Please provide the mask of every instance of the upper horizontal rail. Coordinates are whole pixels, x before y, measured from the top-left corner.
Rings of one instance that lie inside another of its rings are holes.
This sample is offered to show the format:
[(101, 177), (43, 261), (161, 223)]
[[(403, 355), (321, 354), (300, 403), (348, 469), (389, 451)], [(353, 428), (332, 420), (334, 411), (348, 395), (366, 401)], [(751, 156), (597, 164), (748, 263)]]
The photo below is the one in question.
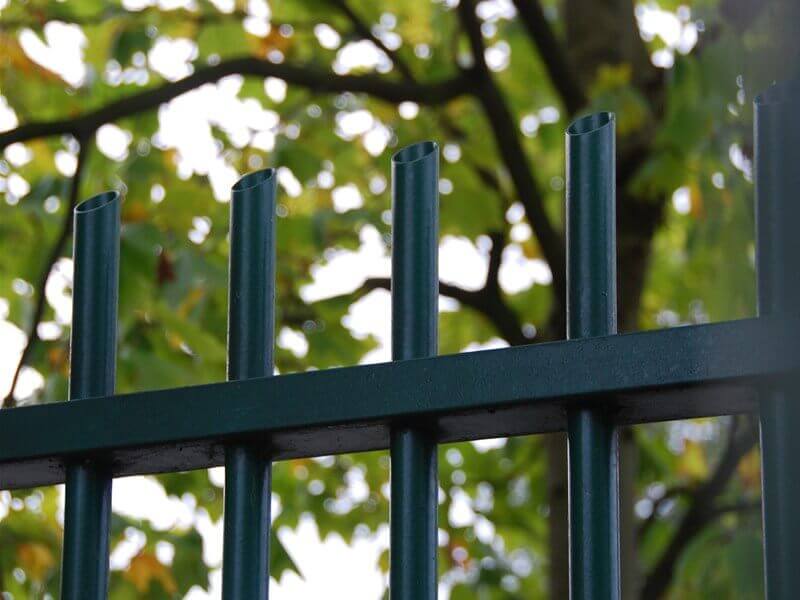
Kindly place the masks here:
[(800, 318), (763, 317), (754, 319), (566, 341), (445, 356), (122, 395), (0, 411), (0, 489), (63, 482), (64, 457), (84, 455), (108, 462), (114, 476), (201, 468), (223, 464), (222, 442), (244, 437), (263, 441), (276, 459), (388, 448), (389, 423), (422, 422), (436, 427), (439, 442), (554, 431), (565, 428), (565, 406), (573, 402), (602, 402), (616, 410), (619, 424), (737, 413), (755, 409), (754, 386), (765, 379), (800, 369)]

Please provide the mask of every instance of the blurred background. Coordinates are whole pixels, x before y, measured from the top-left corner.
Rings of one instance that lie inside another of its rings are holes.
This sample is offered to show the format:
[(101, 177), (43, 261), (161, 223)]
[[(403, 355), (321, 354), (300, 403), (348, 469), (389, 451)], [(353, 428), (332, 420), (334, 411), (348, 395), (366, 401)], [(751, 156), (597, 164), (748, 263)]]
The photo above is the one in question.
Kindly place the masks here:
[[(277, 371), (286, 373), (389, 360), (390, 154), (403, 145), (430, 138), (441, 146), (440, 354), (557, 340), (564, 337), (564, 129), (575, 116), (600, 109), (616, 112), (618, 136), (618, 240), (620, 329), (625, 332), (753, 316), (755, 308), (752, 178), (752, 102), (755, 94), (796, 67), (795, 2), (742, 0), (274, 0), (0, 0), (0, 401), (5, 409), (67, 398), (72, 273), (71, 212), (76, 202), (109, 187), (124, 192), (117, 389), (119, 393), (224, 380), (225, 372), (229, 187), (245, 172), (273, 165), (279, 170)], [(757, 424), (748, 416), (641, 425), (621, 431), (623, 597), (634, 598), (761, 598), (763, 593)], [(440, 448), (439, 574), (442, 600), (567, 598), (566, 460), (563, 434), (446, 445)], [(387, 598), (389, 455), (377, 452), (276, 463), (273, 484), (272, 598)], [(114, 482), (110, 598), (219, 598), (224, 470), (216, 470), (120, 479)], [(0, 492), (0, 587), (4, 600), (58, 598), (64, 489), (56, 487)]]

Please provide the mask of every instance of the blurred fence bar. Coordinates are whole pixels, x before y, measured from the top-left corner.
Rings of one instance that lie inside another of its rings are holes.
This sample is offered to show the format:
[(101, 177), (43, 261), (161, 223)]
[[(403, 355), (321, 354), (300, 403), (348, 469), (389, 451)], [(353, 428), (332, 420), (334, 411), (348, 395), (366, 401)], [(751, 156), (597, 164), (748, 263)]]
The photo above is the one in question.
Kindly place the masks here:
[[(432, 142), (423, 142), (401, 149), (392, 159), (392, 354), (394, 361), (433, 356), (437, 354), (438, 290), (438, 146)], [(436, 598), (437, 584), (436, 564), (438, 488), (436, 439), (423, 420), (396, 423), (391, 430), (391, 514), (390, 593), (393, 600), (432, 600)]]
[[(615, 117), (609, 113), (598, 113), (580, 119), (569, 125), (567, 137), (567, 339), (613, 335), (617, 330), (615, 210)], [(613, 417), (604, 407), (589, 407), (578, 405), (568, 410), (570, 597), (577, 600), (603, 600), (620, 598), (618, 465), (618, 450)]]
[[(115, 387), (120, 218), (120, 195), (116, 192), (106, 192), (79, 204), (74, 210), (74, 271), (69, 400), (75, 400), (112, 395)], [(90, 459), (78, 458), (66, 464), (65, 508), (61, 590), (62, 600), (104, 600), (107, 594), (109, 558), (109, 530), (112, 478), (106, 466)]]
[[(758, 301), (760, 315), (796, 315), (800, 310), (800, 196), (800, 84), (795, 82), (773, 87), (755, 100), (755, 152), (757, 240)], [(800, 456), (800, 390), (796, 376), (764, 386), (760, 407), (763, 493), (762, 498), (765, 550), (764, 554), (767, 598), (772, 600), (796, 598), (800, 587), (800, 570), (797, 565), (800, 549), (800, 472), (797, 461)]]
[[(272, 376), (274, 369), (275, 277), (275, 211), (276, 183), (273, 169), (266, 169), (245, 176), (236, 183), (232, 190), (230, 225), (228, 357), (228, 380), (233, 381), (251, 378)], [(259, 441), (236, 441), (225, 448), (225, 495), (223, 567), (223, 600), (267, 600), (269, 588), (269, 552), (271, 463), (268, 445)]]

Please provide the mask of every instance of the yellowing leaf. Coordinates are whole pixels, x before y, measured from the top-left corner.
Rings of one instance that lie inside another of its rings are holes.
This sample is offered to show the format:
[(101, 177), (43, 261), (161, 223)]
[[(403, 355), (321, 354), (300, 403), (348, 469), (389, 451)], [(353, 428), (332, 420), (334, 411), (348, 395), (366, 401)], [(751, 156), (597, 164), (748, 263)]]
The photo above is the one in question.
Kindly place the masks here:
[(703, 218), (705, 214), (702, 191), (695, 181), (689, 185), (691, 205), (691, 215), (696, 218)]
[(16, 37), (10, 34), (0, 31), (0, 68), (9, 68), (27, 74), (35, 74), (43, 79), (54, 82), (61, 82), (60, 78), (56, 74), (32, 61), (21, 47)]
[(53, 370), (65, 373), (68, 373), (68, 360), (69, 356), (66, 348), (62, 346), (55, 346), (57, 347), (50, 348), (47, 353), (47, 358), (49, 363)]
[(679, 474), (688, 478), (697, 480), (702, 479), (708, 476), (709, 469), (703, 446), (697, 442), (687, 440), (682, 455), (680, 456), (677, 468)]
[(186, 296), (177, 309), (177, 314), (183, 318), (186, 318), (193, 308), (205, 297), (206, 291), (204, 288), (196, 287), (191, 290)]
[(269, 34), (262, 38), (258, 38), (257, 45), (259, 53), (263, 55), (272, 50), (278, 50), (282, 52), (285, 52), (291, 44), (291, 38), (287, 37), (280, 33), (280, 28), (274, 27), (270, 30)]
[(529, 259), (534, 259), (542, 257), (541, 249), (536, 239), (533, 236), (521, 244), (523, 251), (524, 256)]
[(127, 570), (123, 572), (123, 576), (135, 586), (138, 592), (142, 593), (146, 593), (154, 580), (161, 584), (161, 585), (168, 594), (173, 594), (177, 592), (177, 585), (170, 569), (164, 565), (153, 555), (148, 553), (142, 552), (133, 558)]
[(742, 458), (737, 468), (738, 473), (744, 487), (749, 491), (756, 492), (761, 489), (761, 467), (760, 454), (757, 448), (754, 448)]
[(632, 71), (632, 67), (628, 62), (615, 65), (607, 64), (602, 65), (598, 68), (597, 75), (594, 82), (595, 93), (605, 90), (617, 88), (625, 86), (631, 82)]
[(185, 342), (181, 336), (175, 333), (167, 331), (165, 335), (169, 346), (174, 350), (178, 350), (182, 347)]
[(49, 548), (43, 544), (37, 542), (21, 543), (17, 548), (17, 557), (20, 564), (26, 573), (31, 579), (39, 581), (43, 579), (46, 572), (53, 567), (55, 563), (55, 559)]
[(123, 222), (128, 223), (144, 222), (148, 220), (150, 215), (146, 207), (140, 203), (127, 203), (124, 211), (122, 217)]

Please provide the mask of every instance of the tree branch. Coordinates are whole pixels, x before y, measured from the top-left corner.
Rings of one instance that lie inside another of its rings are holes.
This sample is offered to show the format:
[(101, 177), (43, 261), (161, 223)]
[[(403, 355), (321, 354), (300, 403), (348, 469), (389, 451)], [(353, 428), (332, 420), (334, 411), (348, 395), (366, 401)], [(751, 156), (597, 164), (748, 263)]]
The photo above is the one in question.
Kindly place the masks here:
[[(130, 11), (120, 6), (108, 6), (96, 13), (80, 15), (55, 15), (42, 11), (23, 18), (0, 20), (0, 32), (12, 32), (25, 28), (40, 31), (50, 22), (61, 22), (86, 27), (100, 25), (111, 19), (124, 17), (130, 20), (147, 23), (157, 19), (162, 22), (186, 24), (201, 26), (235, 20), (241, 21), (251, 15), (246, 10), (234, 10), (230, 12), (212, 11), (196, 11), (185, 9), (179, 9), (164, 11), (156, 7), (151, 7), (138, 11)], [(274, 28), (278, 28), (284, 25), (288, 25), (294, 28), (305, 28), (310, 29), (319, 22), (315, 19), (306, 20), (271, 21), (270, 25)]]
[[(522, 332), (519, 319), (515, 312), (505, 304), (499, 294), (491, 293), (489, 285), (477, 291), (467, 290), (455, 285), (439, 282), (439, 294), (452, 298), (483, 315), (496, 327), (500, 335), (511, 345), (523, 345), (531, 342)], [(391, 280), (387, 278), (370, 278), (354, 293), (360, 297), (375, 289), (391, 290)]]
[[(480, 292), (463, 289), (461, 287), (439, 281), (439, 293), (456, 300), (461, 303), (470, 306), (475, 303), (474, 296)], [(380, 289), (391, 290), (391, 279), (386, 277), (372, 277), (366, 279), (360, 288), (355, 292), (357, 296), (362, 296), (376, 289)]]
[(717, 518), (729, 513), (748, 513), (760, 511), (762, 505), (760, 499), (759, 500), (749, 501), (745, 500), (741, 501), (723, 504), (716, 506), (712, 509), (712, 518)]
[(488, 233), (492, 244), (489, 255), (487, 277), (484, 289), (491, 290), (495, 292), (499, 292), (499, 271), (502, 261), (502, 256), (506, 241), (505, 231), (497, 231)]
[(715, 500), (724, 490), (728, 482), (733, 475), (742, 457), (750, 451), (756, 442), (756, 428), (749, 425), (744, 433), (737, 434), (735, 426), (731, 428), (729, 441), (725, 451), (711, 477), (695, 489), (691, 495), (690, 504), (668, 546), (646, 578), (641, 594), (641, 598), (661, 598), (671, 582), (676, 565), (684, 549), (701, 530), (721, 515), (732, 510), (716, 506)]
[(689, 486), (679, 485), (666, 490), (663, 496), (653, 501), (653, 506), (651, 514), (644, 520), (638, 528), (636, 535), (637, 539), (641, 540), (647, 533), (652, 526), (658, 519), (658, 512), (661, 506), (666, 502), (672, 500), (676, 497), (691, 494), (692, 490)]
[(371, 41), (387, 55), (392, 61), (395, 66), (406, 81), (414, 81), (413, 73), (407, 63), (401, 58), (397, 52), (388, 48), (382, 40), (373, 34), (371, 29), (350, 6), (346, 0), (329, 0), (331, 4), (338, 8), (350, 21), (354, 28), (356, 33), (364, 39)]
[[(522, 334), (519, 318), (506, 302), (499, 287), (498, 277), (506, 238), (505, 232), (499, 231), (489, 234), (492, 241), (486, 282), (484, 288), (476, 292), (468, 291), (449, 284), (440, 283), (440, 293), (455, 299), (479, 312), (497, 328), (499, 333), (512, 345), (529, 344), (529, 339)], [(352, 9), (345, 0), (328, 0), (348, 17), (355, 31), (364, 38), (372, 41), (389, 56), (405, 80), (415, 82), (413, 71), (397, 53), (389, 49), (380, 39), (375, 36), (370, 28)], [(464, 157), (464, 161), (473, 171), (484, 186), (497, 193), (505, 209), (511, 201), (496, 176), (487, 168)], [(448, 134), (460, 139), (466, 138), (466, 133), (448, 118), (446, 114), (438, 114), (438, 118), (442, 127)], [(378, 286), (389, 290), (390, 281), (373, 279), (365, 282), (365, 292)]]
[(427, 84), (419, 84), (411, 82), (398, 82), (376, 75), (337, 75), (310, 65), (277, 64), (253, 57), (243, 57), (226, 60), (216, 65), (201, 68), (188, 77), (127, 97), (75, 118), (25, 124), (14, 129), (0, 134), (0, 150), (15, 142), (21, 142), (40, 137), (70, 134), (78, 138), (85, 138), (91, 135), (102, 125), (138, 113), (153, 109), (186, 92), (229, 75), (236, 74), (280, 78), (292, 84), (320, 93), (335, 93), (342, 92), (365, 93), (382, 100), (393, 103), (412, 101), (425, 105), (442, 104), (468, 92), (468, 78), (461, 74), (444, 81)]
[[(519, 317), (508, 305), (499, 286), (498, 277), (506, 237), (504, 232), (495, 232), (490, 235), (492, 241), (486, 285), (476, 293), (443, 283), (440, 284), (440, 293), (455, 299), (479, 312), (493, 324), (501, 335), (512, 345), (526, 344), (531, 342), (522, 332)], [(389, 56), (404, 79), (412, 83), (416, 82), (413, 72), (407, 63), (395, 52), (391, 50), (373, 33), (371, 29), (349, 5), (346, 0), (328, 0), (334, 5), (349, 19), (356, 33), (365, 39), (371, 40)], [(497, 177), (491, 171), (480, 164), (469, 160), (465, 157), (466, 164), (471, 168), (483, 185), (497, 193), (506, 208), (512, 202)], [(465, 132), (448, 118), (445, 113), (438, 116), (441, 125), (447, 133), (459, 139), (466, 138)], [(366, 281), (360, 293), (366, 293), (375, 287), (390, 288), (389, 279), (373, 279)], [(513, 131), (513, 120), (508, 112), (508, 118)], [(523, 168), (527, 170), (526, 162), (523, 155)]]
[(587, 98), (579, 82), (568, 61), (566, 53), (560, 42), (556, 37), (545, 16), (539, 0), (513, 0), (522, 22), (539, 52), (552, 84), (559, 94), (569, 115), (573, 115), (586, 105)]
[[(346, 0), (329, 0), (329, 2), (338, 8), (350, 21), (356, 33), (364, 39), (371, 41), (384, 52), (391, 60), (404, 80), (410, 82), (417, 83), (416, 77), (408, 63), (400, 56), (398, 52), (387, 47), (383, 40), (376, 36), (368, 25), (349, 5)], [(463, 129), (456, 124), (442, 111), (436, 114), (440, 124), (447, 134), (457, 139), (463, 139), (467, 136)]]
[(507, 168), (518, 197), (523, 205), (544, 257), (547, 261), (553, 274), (553, 286), (556, 304), (563, 306), (566, 300), (565, 261), (564, 241), (561, 235), (553, 226), (545, 210), (541, 191), (530, 170), (528, 160), (520, 140), (514, 119), (500, 90), (492, 78), (484, 59), (485, 47), (475, 11), (474, 0), (462, 0), (458, 7), (459, 18), (470, 43), (474, 64), (468, 71), (473, 84), (472, 88), (490, 124), (500, 156)]
[(38, 335), (38, 326), (43, 316), (46, 305), (45, 286), (55, 264), (62, 256), (67, 241), (72, 231), (73, 219), (73, 210), (77, 203), (80, 191), (80, 187), (90, 144), (90, 138), (79, 138), (79, 149), (75, 171), (70, 184), (68, 203), (63, 219), (61, 229), (41, 270), (38, 282), (35, 288), (35, 302), (33, 314), (27, 332), (27, 341), (24, 347), (14, 372), (10, 388), (0, 408), (13, 408), (16, 404), (14, 394), (21, 371), (40, 339)]

